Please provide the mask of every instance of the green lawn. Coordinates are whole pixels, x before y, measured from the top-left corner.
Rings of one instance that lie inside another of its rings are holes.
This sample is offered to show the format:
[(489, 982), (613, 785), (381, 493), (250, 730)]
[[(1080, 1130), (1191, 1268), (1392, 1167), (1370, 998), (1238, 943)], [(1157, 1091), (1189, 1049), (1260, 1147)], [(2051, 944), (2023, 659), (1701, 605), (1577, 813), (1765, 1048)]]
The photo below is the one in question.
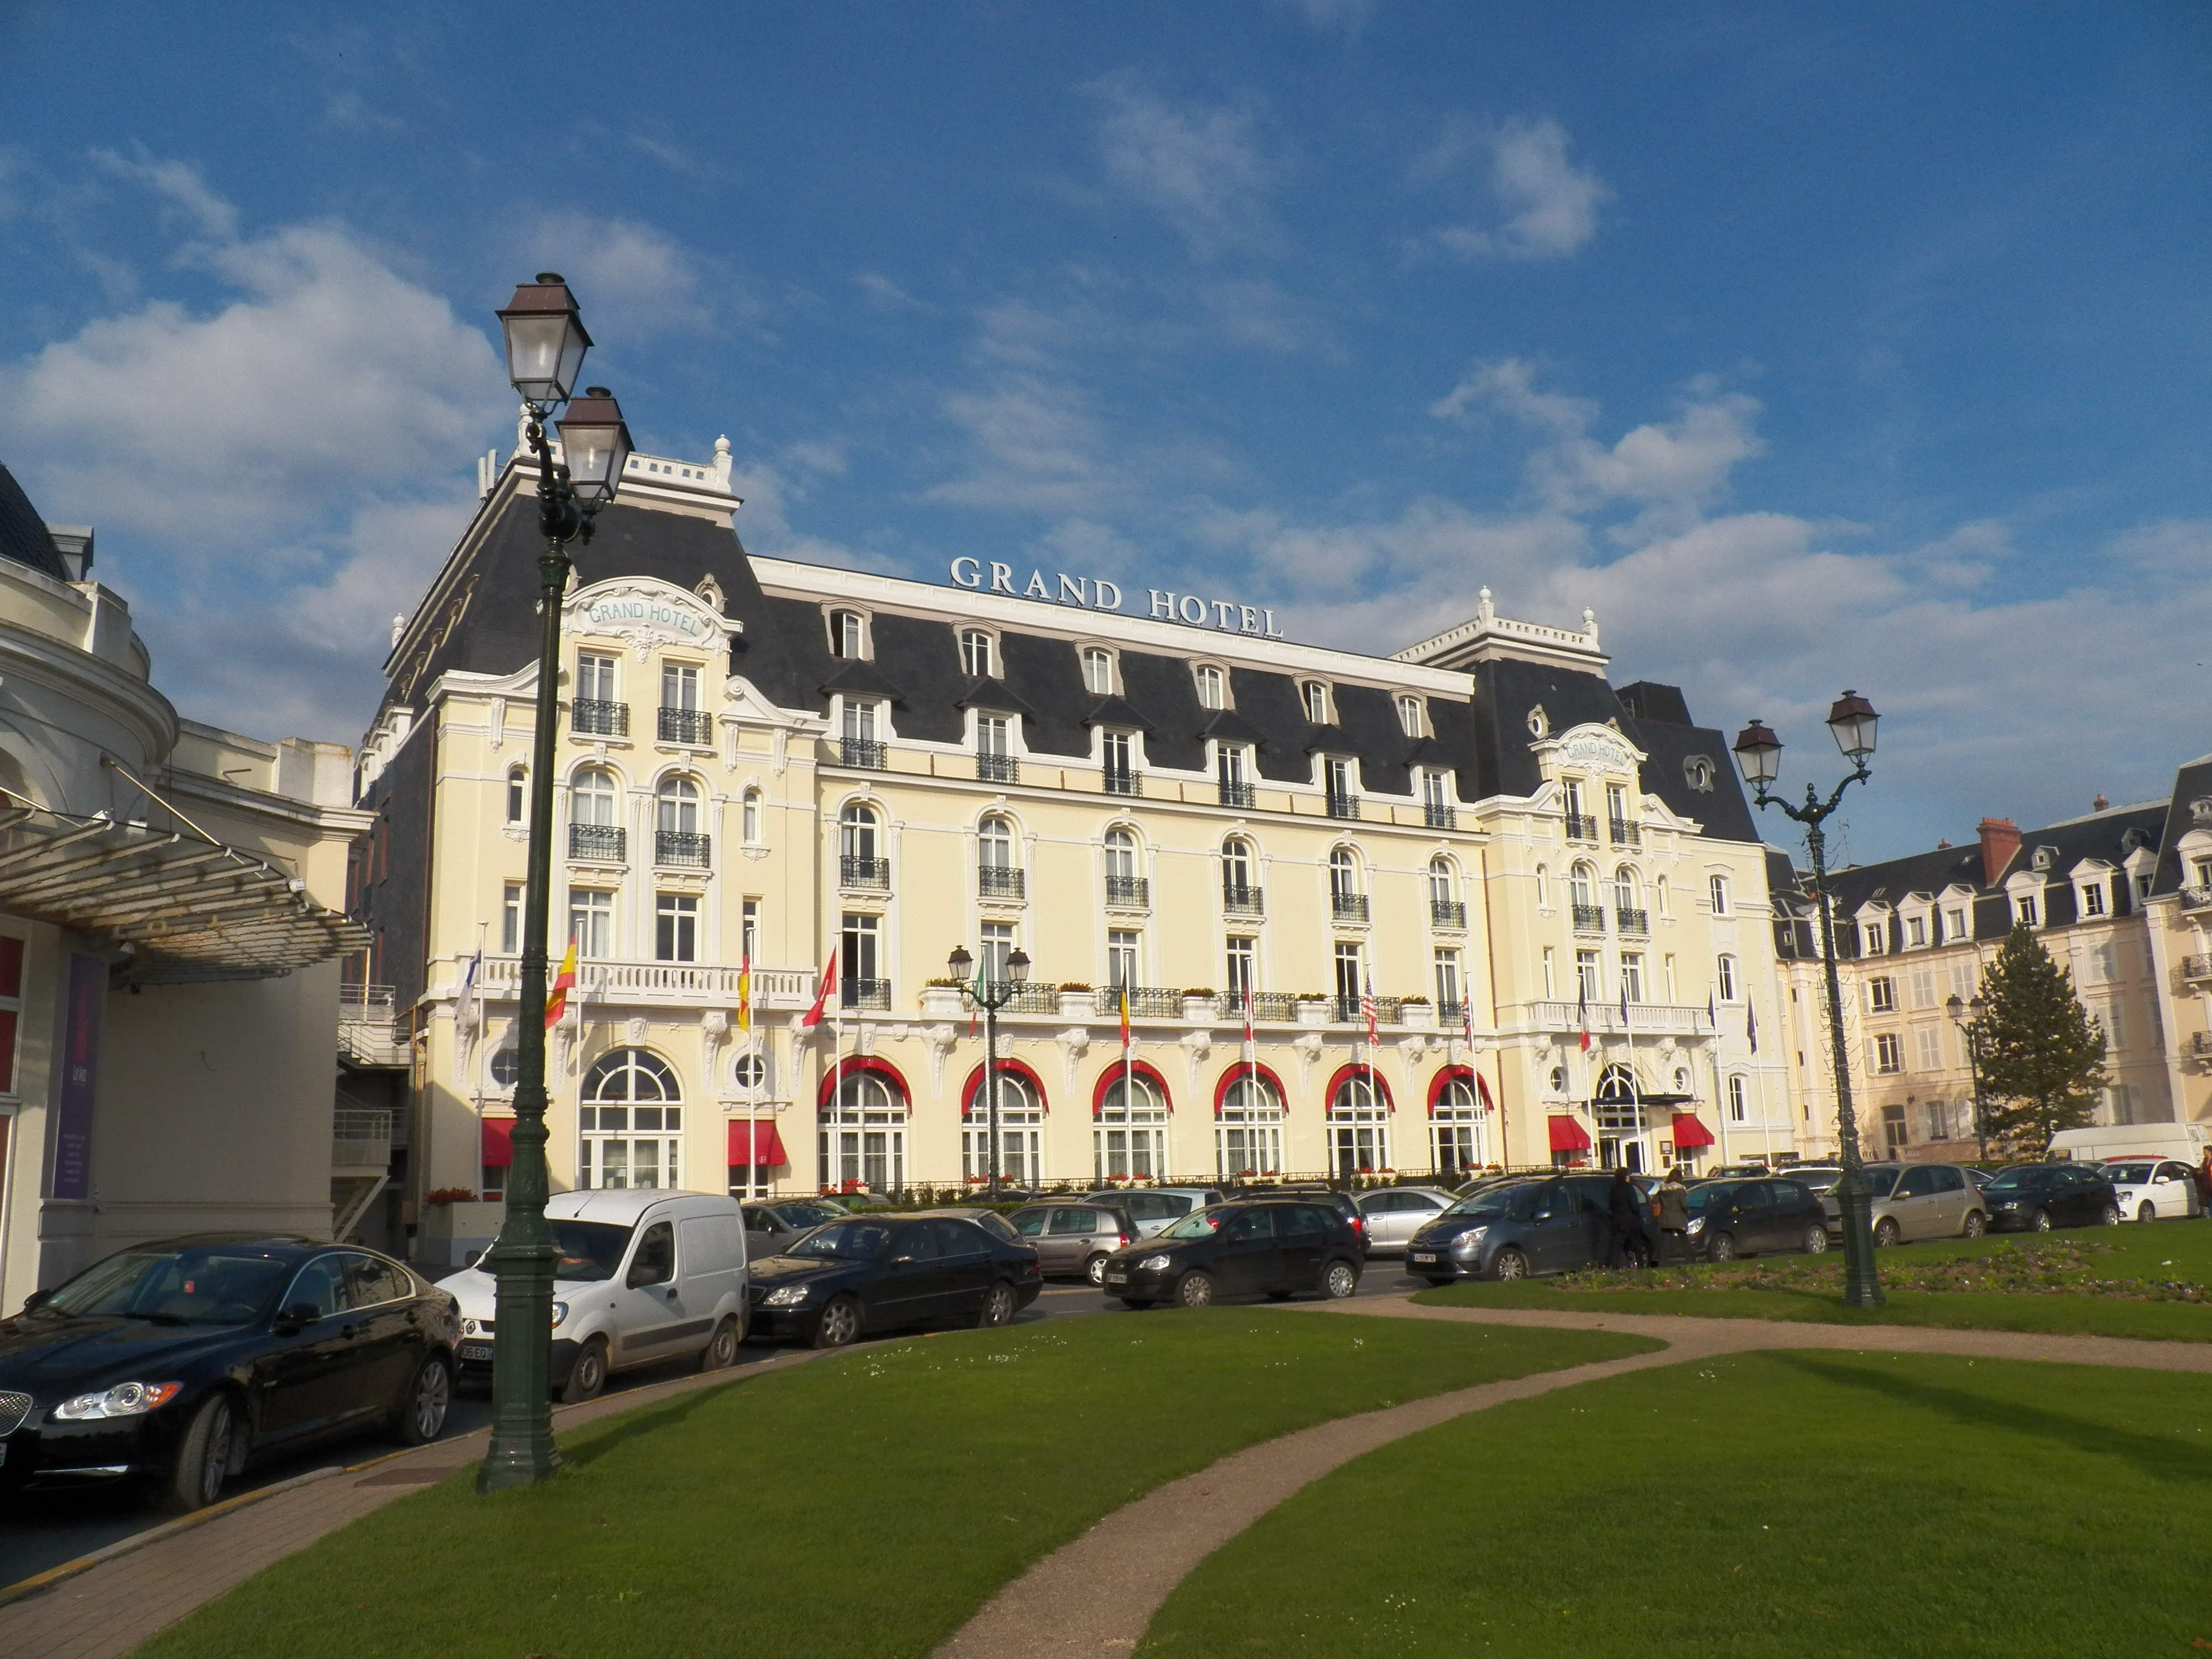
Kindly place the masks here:
[[(1841, 1256), (1759, 1258), (1732, 1267), (1672, 1270), (1658, 1281), (1673, 1288), (1634, 1288), (1620, 1276), (1599, 1276), (1595, 1285), (1570, 1279), (1504, 1285), (1467, 1283), (1418, 1292), (1415, 1301), (1448, 1306), (1522, 1308), (1775, 1319), (1846, 1324), (1900, 1324), (2212, 1342), (2212, 1303), (2149, 1298), (2176, 1294), (2160, 1287), (2174, 1281), (2201, 1285), (2212, 1280), (2212, 1222), (2167, 1221), (2023, 1236), (1929, 1242), (1878, 1252), (1888, 1299), (1878, 1310), (1846, 1310), (1840, 1297)], [(1919, 1289), (1911, 1280), (1960, 1275), (1969, 1262), (1996, 1268), (1998, 1279), (2047, 1280), (2041, 1289)], [(2066, 1270), (2031, 1275), (2016, 1272), (2024, 1253), (2032, 1249), (2075, 1260)], [(1716, 1283), (1723, 1274), (1750, 1283)]]
[(1863, 1353), (1760, 1353), (1612, 1378), (1464, 1418), (1371, 1453), (1311, 1486), (1202, 1564), (1164, 1606), (1138, 1651), (1142, 1659), (1210, 1659), (1230, 1655), (1459, 1659), (1473, 1655), (1575, 1659), (1601, 1653), (1838, 1659), (2068, 1659), (2188, 1654), (2212, 1645), (2212, 1603), (2203, 1567), (2212, 1556), (2212, 1462), (2202, 1376), (1928, 1356), (1894, 1357)]
[(1492, 1330), (1233, 1308), (1063, 1321), (880, 1345), (784, 1373), (756, 1375), (592, 1425), (564, 1438), (565, 1468), (544, 1486), (480, 1499), (466, 1474), (393, 1504), (249, 1581), (140, 1650), (164, 1659), (296, 1659), (304, 1653), (354, 1653), (388, 1659), (664, 1659), (726, 1655), (783, 1659), (921, 1659), (1028, 1564), (1146, 1491), (1243, 1447), (1314, 1423), (1468, 1385), (1647, 1351), (1654, 1345), (1603, 1333)]

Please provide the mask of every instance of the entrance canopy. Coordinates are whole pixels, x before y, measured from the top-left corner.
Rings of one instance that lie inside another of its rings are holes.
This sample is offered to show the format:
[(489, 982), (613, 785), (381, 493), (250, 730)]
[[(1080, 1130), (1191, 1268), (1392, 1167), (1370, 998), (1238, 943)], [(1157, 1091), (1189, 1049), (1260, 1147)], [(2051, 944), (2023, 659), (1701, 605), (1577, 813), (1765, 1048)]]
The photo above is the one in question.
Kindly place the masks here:
[(728, 1164), (734, 1166), (785, 1166), (791, 1162), (781, 1142), (775, 1122), (771, 1120), (746, 1121), (734, 1118), (728, 1124)]
[(1677, 1148), (1692, 1149), (1712, 1146), (1716, 1143), (1713, 1136), (1694, 1113), (1677, 1113), (1673, 1115), (1673, 1137)]
[(1588, 1151), (1592, 1144), (1587, 1133), (1573, 1118), (1561, 1115), (1551, 1115), (1547, 1120), (1550, 1150), (1554, 1152)]

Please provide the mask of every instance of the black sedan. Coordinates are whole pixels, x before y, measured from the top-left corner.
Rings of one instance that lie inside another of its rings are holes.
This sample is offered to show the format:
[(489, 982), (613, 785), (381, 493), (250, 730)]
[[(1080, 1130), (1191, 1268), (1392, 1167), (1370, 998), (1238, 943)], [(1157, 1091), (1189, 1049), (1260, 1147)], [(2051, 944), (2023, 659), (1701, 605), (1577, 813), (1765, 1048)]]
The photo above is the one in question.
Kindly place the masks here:
[(423, 1444), (442, 1432), (451, 1396), (459, 1304), (396, 1261), (362, 1249), (286, 1236), (209, 1234), (135, 1246), (100, 1261), (54, 1290), (33, 1293), (21, 1313), (0, 1323), (0, 1491), (70, 1488), (135, 1478), (156, 1481), (167, 1507), (182, 1512), (213, 1502), (228, 1477), (264, 1457), (377, 1428), (405, 1444)]
[(1186, 1307), (1205, 1307), (1221, 1297), (1263, 1293), (1273, 1300), (1285, 1300), (1299, 1292), (1317, 1292), (1335, 1299), (1355, 1293), (1364, 1259), (1364, 1239), (1334, 1203), (1318, 1194), (1314, 1202), (1273, 1198), (1232, 1202), (1200, 1210), (1108, 1256), (1102, 1274), (1103, 1289), (1137, 1310), (1169, 1299)]
[(2055, 1226), (2094, 1224), (2118, 1225), (2121, 1218), (2116, 1187), (2099, 1169), (2087, 1165), (2061, 1164), (2012, 1167), (1999, 1173), (1982, 1189), (1993, 1231), (2047, 1231)]
[(1743, 1255), (1775, 1251), (1825, 1252), (1830, 1243), (1826, 1209), (1820, 1195), (1806, 1184), (1776, 1176), (1769, 1179), (1712, 1181), (1692, 1186), (1685, 1195), (1689, 1218), (1684, 1241), (1693, 1255), (1711, 1261), (1727, 1261)]
[(842, 1346), (863, 1333), (954, 1320), (984, 1327), (1004, 1325), (1038, 1296), (1042, 1285), (1036, 1252), (962, 1218), (940, 1216), (853, 1216), (819, 1226), (779, 1254), (751, 1263), (749, 1294), (752, 1332), (758, 1336), (798, 1336), (821, 1348)]

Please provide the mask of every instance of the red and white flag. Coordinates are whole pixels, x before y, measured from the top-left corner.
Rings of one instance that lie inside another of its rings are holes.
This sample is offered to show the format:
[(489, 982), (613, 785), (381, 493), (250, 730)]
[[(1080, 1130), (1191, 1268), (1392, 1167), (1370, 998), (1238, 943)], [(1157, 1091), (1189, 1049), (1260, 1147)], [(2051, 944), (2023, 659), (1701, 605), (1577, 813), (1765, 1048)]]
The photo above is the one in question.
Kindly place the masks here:
[(837, 947), (833, 946), (829, 960), (823, 971), (816, 998), (802, 1022), (802, 1029), (810, 1029), (818, 1026), (823, 1017), (825, 1005), (836, 981), (837, 954)]
[(1364, 982), (1361, 1001), (1361, 1010), (1365, 1026), (1367, 1042), (1370, 1048), (1377, 1043), (1376, 1011), (1371, 984), (1371, 975)]
[(1256, 1058), (1252, 993), (1248, 989), (1242, 993), (1244, 1015), (1243, 1033), (1244, 1056), (1249, 1061)]

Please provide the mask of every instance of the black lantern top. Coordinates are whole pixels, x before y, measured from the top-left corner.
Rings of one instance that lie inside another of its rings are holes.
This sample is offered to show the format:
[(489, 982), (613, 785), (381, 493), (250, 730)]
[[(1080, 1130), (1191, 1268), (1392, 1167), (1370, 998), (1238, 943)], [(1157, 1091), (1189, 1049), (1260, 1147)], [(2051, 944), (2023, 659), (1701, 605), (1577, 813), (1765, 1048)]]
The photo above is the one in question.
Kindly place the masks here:
[(1844, 757), (1857, 764), (1875, 751), (1877, 715), (1869, 702), (1848, 688), (1832, 708), (1826, 722)]
[(519, 285), (508, 307), (497, 313), (502, 324), (510, 382), (523, 399), (544, 408), (568, 399), (592, 341), (581, 322), (574, 298), (558, 272), (540, 272), (533, 283)]
[(633, 447), (617, 401), (606, 388), (594, 386), (573, 400), (556, 425), (572, 485), (580, 501), (588, 508), (614, 499)]
[(956, 946), (948, 959), (948, 969), (951, 977), (963, 983), (969, 979), (973, 959), (964, 946)]
[(1754, 719), (1736, 738), (1732, 748), (1744, 781), (1759, 787), (1772, 781), (1778, 775), (1782, 744), (1778, 736), (1759, 720)]
[(1030, 958), (1017, 946), (1008, 956), (1006, 962), (1006, 969), (1011, 981), (1017, 985), (1027, 983), (1031, 965)]

